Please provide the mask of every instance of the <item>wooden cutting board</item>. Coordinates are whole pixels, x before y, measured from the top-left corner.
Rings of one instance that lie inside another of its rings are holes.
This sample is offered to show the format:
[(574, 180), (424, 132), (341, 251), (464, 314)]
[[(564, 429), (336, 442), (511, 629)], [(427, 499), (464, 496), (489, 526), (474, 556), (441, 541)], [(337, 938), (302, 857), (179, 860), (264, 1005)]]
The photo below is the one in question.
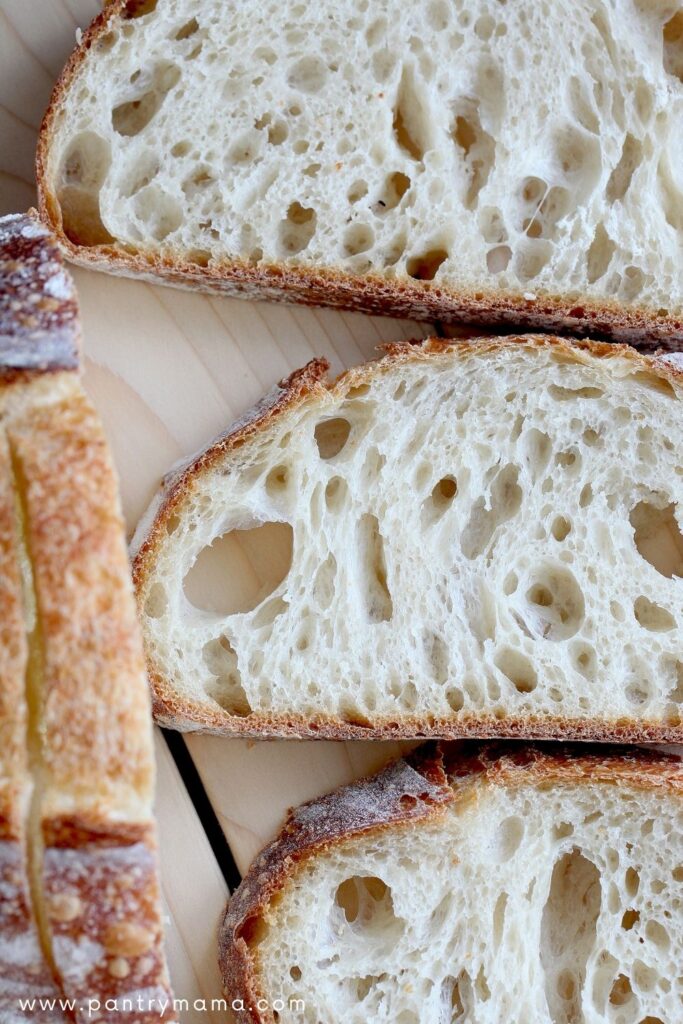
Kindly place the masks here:
[[(76, 270), (84, 327), (87, 386), (103, 418), (119, 470), (126, 521), (131, 532), (164, 473), (174, 461), (206, 443), (282, 378), (314, 356), (327, 356), (334, 374), (373, 355), (381, 342), (430, 334), (428, 325), (343, 313), (208, 297)], [(232, 884), (280, 824), (287, 808), (374, 769), (401, 749), (396, 743), (249, 742), (197, 736), (172, 739), (173, 756), (161, 733), (157, 732), (158, 808), (163, 883), (167, 912), (167, 944), (175, 991), (191, 1007), (180, 1015), (187, 1024), (225, 1021), (225, 1013), (191, 1009), (195, 1000), (221, 998), (214, 934), (227, 897), (226, 876)], [(1, 0), (0, 5), (0, 214), (28, 209), (35, 201), (33, 161), (37, 131), (53, 85), (75, 42), (77, 29), (84, 28), (101, 9), (97, 0)]]

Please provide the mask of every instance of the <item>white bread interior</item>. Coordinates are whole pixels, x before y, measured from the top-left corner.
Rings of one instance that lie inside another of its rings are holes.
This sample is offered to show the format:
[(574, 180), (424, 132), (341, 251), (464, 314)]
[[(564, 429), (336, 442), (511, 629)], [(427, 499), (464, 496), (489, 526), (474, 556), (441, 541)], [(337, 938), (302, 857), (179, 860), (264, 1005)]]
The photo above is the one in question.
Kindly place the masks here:
[(574, 4), (448, 0), (414, 4), (391, 0), (323, 0), (313, 3), (201, 0), (129, 3), (71, 71), (49, 127), (43, 185), (61, 210), (66, 236), (81, 246), (116, 244), (122, 251), (183, 258), (201, 269), (236, 260), (265, 265), (335, 268), (353, 275), (372, 273), (389, 280), (422, 279), (456, 291), (587, 297), (678, 317), (683, 307), (680, 267), (683, 232), (683, 180), (679, 143), (683, 124), (683, 14), (674, 0), (577, 0)]
[(376, 830), (330, 845), (295, 868), (262, 913), (252, 941), (260, 992), (280, 1022), (367, 1024), (636, 1024), (660, 1024), (680, 1020), (683, 985), (681, 797), (670, 792), (588, 782), (506, 785), (478, 781), (432, 822)]
[(507, 721), (521, 721), (526, 735), (543, 721), (593, 721), (597, 734), (618, 722), (681, 726), (683, 703), (683, 496), (681, 384), (658, 364), (612, 348), (609, 357), (532, 337), (515, 342), (479, 341), (470, 344), (405, 346), (371, 367), (351, 372), (330, 389), (320, 386), (235, 446), (218, 444), (212, 456), (172, 475), (140, 526), (132, 549), (143, 546), (137, 584), (149, 667), (170, 695), (228, 721), (254, 713), (274, 722), (330, 716), (363, 726), (487, 718), (503, 729)]

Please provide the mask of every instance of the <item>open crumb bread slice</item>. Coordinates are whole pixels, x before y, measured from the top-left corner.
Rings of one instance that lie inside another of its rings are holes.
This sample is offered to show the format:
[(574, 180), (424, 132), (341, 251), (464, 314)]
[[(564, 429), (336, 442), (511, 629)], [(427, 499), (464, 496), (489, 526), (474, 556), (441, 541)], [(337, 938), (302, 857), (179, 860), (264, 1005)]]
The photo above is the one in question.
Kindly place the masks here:
[(682, 379), (670, 360), (640, 356), (627, 347), (524, 336), (517, 338), (393, 345), (381, 360), (349, 371), (330, 384), (319, 360), (294, 374), (230, 431), (167, 476), (133, 538), (134, 574), (157, 716), (167, 726), (227, 733), (343, 737), (502, 735), (678, 740), (683, 734), (683, 488)]
[[(150, 708), (115, 476), (101, 424), (82, 387), (79, 370), (79, 326), (74, 288), (48, 230), (29, 214), (0, 219), (0, 669), (0, 869), (3, 885), (0, 907), (0, 1016), (3, 1022), (63, 1020), (148, 1024), (173, 1018), (165, 959), (152, 804), (154, 775)], [(72, 1010), (19, 1008), (18, 997), (56, 995), (71, 1002)]]
[(292, 811), (280, 835), (256, 859), (229, 905), (221, 934), (221, 963), (228, 996), (241, 1011), (239, 1019), (260, 1024), (324, 1021), (328, 1024), (579, 1024), (659, 1024), (680, 1020), (683, 995), (683, 763), (673, 756), (624, 748), (489, 746), (465, 745), (458, 750), (424, 748), (375, 776)]
[(391, 0), (326, 0), (302, 5), (289, 0), (113, 0), (84, 35), (55, 88), (42, 128), (37, 163), (41, 210), (71, 258), (86, 265), (214, 290), (435, 319), (519, 324), (677, 346), (683, 338), (683, 291), (680, 268), (683, 239), (683, 181), (677, 147), (683, 125), (682, 17), (675, 4), (598, 0), (540, 6), (531, 0), (504, 5), (495, 0), (433, 0), (423, 5)]

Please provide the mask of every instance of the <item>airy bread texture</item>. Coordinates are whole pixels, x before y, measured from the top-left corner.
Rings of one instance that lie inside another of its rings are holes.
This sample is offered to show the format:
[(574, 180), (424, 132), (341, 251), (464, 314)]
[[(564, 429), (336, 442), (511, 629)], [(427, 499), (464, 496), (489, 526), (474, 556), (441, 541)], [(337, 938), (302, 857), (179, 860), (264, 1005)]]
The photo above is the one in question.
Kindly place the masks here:
[(324, 382), (324, 365), (315, 362), (283, 383), (247, 418), (167, 477), (133, 539), (135, 581), (158, 720), (179, 728), (275, 735), (493, 735), (681, 738), (683, 734), (683, 553), (682, 380), (672, 364), (620, 347), (527, 336), (456, 343), (437, 341), (391, 346), (386, 358), (348, 372), (331, 385)]
[(37, 163), (42, 210), (74, 259), (126, 272), (159, 274), (177, 283), (457, 320), (466, 316), (670, 340), (683, 338), (680, 264), (683, 240), (683, 184), (677, 147), (683, 124), (683, 16), (673, 1), (585, 0), (568, 5), (430, 0), (428, 4), (359, 0), (311, 3), (204, 0), (114, 0), (87, 33), (57, 85), (42, 131)]
[[(92, 1000), (100, 1000), (99, 1020), (145, 1024), (171, 1019), (169, 985), (165, 961), (152, 803), (154, 782), (150, 709), (115, 475), (99, 418), (82, 388), (78, 366), (78, 321), (74, 290), (47, 230), (29, 215), (0, 219), (0, 764), (0, 1018), (3, 1023), (94, 1019)], [(76, 1002), (74, 1012), (20, 1010), (18, 997), (58, 996)]]
[(344, 1024), (658, 1024), (680, 1020), (683, 997), (683, 868), (680, 838), (683, 825), (683, 767), (678, 759), (640, 753), (559, 748), (553, 752), (519, 748), (454, 752), (396, 764), (378, 776), (294, 811), (279, 837), (258, 857), (229, 905), (221, 936), (221, 961), (228, 994), (246, 1004), (245, 1021)]

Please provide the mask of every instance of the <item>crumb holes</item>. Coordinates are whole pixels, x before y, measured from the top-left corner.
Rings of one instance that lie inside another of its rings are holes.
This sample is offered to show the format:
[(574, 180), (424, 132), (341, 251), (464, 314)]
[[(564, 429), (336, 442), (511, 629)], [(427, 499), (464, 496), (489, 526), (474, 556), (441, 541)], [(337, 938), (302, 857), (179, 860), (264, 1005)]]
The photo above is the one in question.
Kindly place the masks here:
[(625, 911), (622, 917), (621, 924), (621, 928), (626, 931), (630, 931), (640, 919), (640, 912), (631, 908)]
[(639, 371), (629, 375), (630, 380), (638, 382), (640, 386), (645, 387), (658, 394), (676, 400), (677, 396), (675, 389), (669, 380), (665, 377), (650, 371)]
[(548, 388), (549, 393), (556, 401), (572, 401), (578, 399), (597, 399), (603, 397), (604, 391), (598, 387), (589, 386), (574, 388), (569, 388), (555, 384), (550, 384)]
[(683, 82), (683, 10), (678, 10), (665, 24), (663, 30), (663, 55), (664, 67), (667, 72)]
[(179, 202), (172, 196), (156, 184), (151, 184), (140, 190), (135, 197), (133, 204), (133, 209), (139, 221), (144, 227), (151, 237), (158, 241), (162, 241), (179, 228), (183, 221), (183, 213)]
[(380, 935), (399, 923), (395, 917), (391, 890), (381, 878), (374, 876), (354, 876), (342, 882), (337, 888), (334, 899), (336, 905), (342, 913), (347, 924), (353, 926), (353, 931), (357, 933), (369, 932)]
[(519, 471), (516, 466), (509, 464), (500, 469), (491, 484), (489, 500), (482, 496), (475, 501), (471, 508), (470, 515), (461, 535), (461, 549), (466, 558), (471, 560), (477, 558), (485, 551), (498, 527), (515, 516), (521, 507), (522, 493), (518, 483)]
[(633, 997), (633, 992), (629, 978), (623, 974), (619, 974), (615, 980), (610, 991), (609, 998), (609, 1003), (616, 1006), (622, 1006), (629, 1002)]
[(650, 601), (645, 596), (639, 596), (634, 603), (634, 615), (639, 624), (646, 630), (656, 632), (663, 632), (672, 630), (676, 624), (674, 617), (667, 610), (656, 604)]
[(647, 501), (641, 501), (631, 510), (629, 521), (634, 530), (634, 541), (639, 554), (645, 560), (659, 573), (668, 578), (683, 577), (683, 538), (675, 516), (676, 503), (671, 503), (662, 507)]
[(592, 503), (594, 496), (593, 490), (591, 484), (585, 484), (581, 491), (579, 498), (579, 506), (582, 508), (586, 508)]
[(115, 242), (114, 238), (107, 230), (101, 218), (99, 192), (110, 168), (111, 154), (109, 143), (95, 132), (82, 132), (75, 136), (70, 143), (62, 161), (59, 179), (58, 194), (64, 232), (69, 239), (77, 245), (90, 246)]
[(219, 537), (201, 551), (183, 581), (183, 587), (186, 598), (196, 609), (224, 616), (246, 613), (252, 611), (282, 583), (291, 568), (293, 544), (293, 532), (289, 523), (269, 522), (259, 524), (250, 529), (233, 530)]
[(197, 32), (199, 28), (199, 25), (196, 18), (193, 17), (180, 28), (175, 34), (174, 38), (179, 41), (189, 38)]
[(507, 575), (503, 583), (503, 591), (506, 596), (510, 596), (517, 588), (519, 582), (516, 574), (513, 572)]
[(302, 971), (297, 965), (293, 965), (290, 969), (289, 973), (291, 978), (295, 981), (299, 981), (302, 976)]
[(374, 232), (370, 226), (366, 224), (355, 224), (346, 229), (344, 236), (344, 251), (347, 256), (353, 256), (358, 255), (371, 249), (374, 244), (375, 240)]
[(347, 193), (347, 198), (350, 203), (355, 203), (359, 201), (368, 194), (368, 185), (366, 181), (362, 180), (358, 180), (351, 185)]
[(597, 224), (593, 239), (587, 253), (587, 281), (592, 284), (603, 277), (607, 270), (616, 249), (616, 245), (609, 236), (606, 230), (602, 224)]
[(298, 201), (294, 201), (288, 209), (286, 218), (280, 224), (280, 244), (286, 255), (295, 255), (304, 250), (310, 242), (316, 230), (316, 214), (314, 209), (303, 207)]
[(586, 966), (595, 944), (601, 897), (600, 874), (596, 866), (576, 848), (561, 856), (554, 865), (548, 894), (541, 917), (540, 958), (545, 977), (545, 991), (551, 1019), (558, 1024), (577, 1024), (582, 1019), (581, 996), (586, 974)]
[(455, 144), (461, 152), (464, 159), (468, 182), (463, 202), (467, 209), (474, 209), (481, 191), (487, 182), (495, 160), (495, 139), (485, 131), (481, 124), (478, 101), (467, 98), (460, 101), (452, 129), (452, 137)]
[(390, 620), (393, 613), (393, 603), (388, 583), (384, 543), (377, 517), (371, 514), (366, 514), (360, 520), (358, 526), (358, 549), (360, 553), (359, 568), (363, 578), (361, 584), (367, 616), (371, 624)]
[(575, 635), (583, 621), (585, 614), (585, 606), (583, 594), (575, 578), (569, 570), (563, 567), (545, 566), (526, 591), (525, 602), (519, 609), (520, 616), (530, 635), (552, 641), (562, 641)]
[(289, 131), (287, 124), (283, 120), (278, 120), (269, 126), (268, 131), (268, 143), (274, 146), (278, 146), (284, 143), (288, 137)]
[(317, 57), (307, 56), (298, 61), (288, 70), (287, 81), (290, 87), (306, 94), (312, 94), (320, 92), (323, 88), (328, 75), (328, 69), (324, 62)]
[(112, 126), (117, 133), (125, 137), (136, 136), (145, 129), (160, 108), (167, 94), (180, 79), (181, 73), (179, 68), (171, 64), (161, 64), (154, 70), (151, 88), (133, 100), (117, 105), (112, 111)]
[(455, 477), (449, 475), (444, 477), (437, 482), (433, 488), (430, 497), (431, 503), (435, 510), (441, 513), (450, 506), (457, 493), (457, 482)]
[(423, 280), (430, 281), (434, 279), (440, 267), (448, 257), (448, 252), (442, 248), (435, 248), (426, 252), (422, 255), (411, 257), (407, 262), (407, 272), (409, 276), (417, 280)]
[(268, 495), (272, 498), (277, 498), (283, 495), (288, 490), (290, 479), (290, 475), (288, 467), (284, 465), (278, 465), (271, 470), (266, 477), (265, 488)]
[(319, 422), (315, 428), (314, 436), (321, 459), (328, 460), (335, 457), (344, 449), (350, 435), (351, 425), (349, 421), (343, 418), (336, 417)]
[(645, 927), (645, 938), (655, 946), (661, 952), (667, 952), (670, 946), (670, 937), (665, 927), (659, 922), (655, 920), (649, 920)]
[(401, 172), (395, 172), (386, 178), (383, 191), (376, 205), (376, 212), (381, 214), (396, 208), (411, 186), (411, 179), (406, 175)]
[(421, 161), (426, 151), (431, 148), (431, 141), (428, 133), (429, 129), (430, 119), (426, 104), (418, 88), (415, 73), (412, 67), (404, 66), (400, 82), (393, 114), (393, 130), (398, 147), (415, 161)]
[(537, 674), (529, 659), (519, 652), (511, 648), (504, 648), (496, 653), (494, 663), (501, 673), (507, 677), (519, 693), (531, 693), (537, 687)]
[(573, 667), (585, 678), (589, 680), (595, 679), (597, 672), (597, 659), (595, 650), (587, 644), (576, 643), (571, 650), (571, 656)]
[(327, 484), (325, 490), (325, 502), (326, 506), (330, 512), (337, 513), (343, 508), (347, 501), (348, 497), (348, 486), (343, 478), (336, 476), (330, 479)]
[(642, 160), (642, 143), (629, 133), (627, 133), (624, 140), (621, 156), (608, 181), (606, 189), (607, 200), (611, 203), (622, 199), (628, 190), (635, 170)]
[(551, 528), (552, 537), (559, 542), (564, 541), (571, 531), (571, 523), (563, 516), (557, 516), (553, 521)]
[(464, 706), (464, 693), (458, 688), (454, 687), (448, 689), (446, 692), (446, 699), (452, 711), (456, 712), (460, 712)]
[(518, 851), (522, 842), (525, 831), (524, 821), (519, 816), (510, 816), (502, 821), (497, 830), (494, 842), (494, 856), (497, 862), (502, 863), (511, 860)]
[(206, 693), (228, 713), (242, 717), (249, 715), (252, 710), (241, 682), (236, 653), (224, 635), (203, 645), (202, 653), (203, 661), (213, 678), (206, 686)]
[(487, 266), (488, 271), (493, 274), (497, 274), (506, 270), (512, 256), (512, 251), (510, 247), (506, 245), (499, 245), (488, 251), (486, 258)]
[(187, 141), (183, 140), (174, 145), (171, 150), (171, 155), (175, 157), (183, 157), (189, 154), (191, 150), (191, 144)]
[(255, 160), (262, 146), (262, 135), (260, 131), (254, 128), (243, 133), (236, 138), (230, 146), (227, 155), (227, 159), (235, 165), (248, 164)]

